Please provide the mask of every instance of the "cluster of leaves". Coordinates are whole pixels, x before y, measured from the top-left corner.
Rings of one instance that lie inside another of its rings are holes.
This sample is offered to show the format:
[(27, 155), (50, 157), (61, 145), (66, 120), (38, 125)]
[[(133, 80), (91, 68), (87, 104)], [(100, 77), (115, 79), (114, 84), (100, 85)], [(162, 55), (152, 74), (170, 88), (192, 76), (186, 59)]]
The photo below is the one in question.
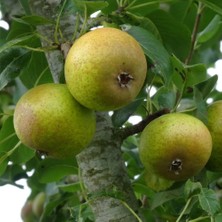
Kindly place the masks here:
[[(61, 161), (49, 159), (43, 159), (32, 150), (20, 143), (14, 131), (13, 124), (13, 112), (16, 102), (26, 90), (43, 83), (53, 82), (53, 77), (44, 53), (57, 49), (67, 41), (72, 41), (95, 26), (104, 26), (122, 28), (135, 38), (141, 45), (147, 58), (149, 69), (146, 83), (135, 101), (122, 109), (115, 111), (112, 116), (113, 125), (117, 128), (132, 125), (128, 120), (130, 116), (135, 115), (142, 118), (164, 108), (174, 111), (188, 112), (204, 121), (207, 121), (207, 99), (217, 100), (222, 99), (222, 95), (215, 87), (218, 79), (217, 75), (211, 77), (207, 74), (207, 70), (221, 55), (219, 48), (219, 41), (222, 37), (222, 5), (221, 1), (211, 0), (188, 1), (178, 0), (119, 0), (93, 1), (65, 0), (59, 10), (55, 21), (51, 19), (32, 14), (27, 0), (20, 0), (22, 15), (14, 16), (8, 20), (11, 29), (5, 30), (0, 27), (0, 58), (1, 62), (0, 75), (0, 185), (11, 184), (19, 186), (16, 182), (22, 178), (27, 178), (28, 184), (32, 191), (29, 199), (33, 199), (39, 192), (44, 191), (47, 197), (41, 221), (95, 221), (87, 203), (93, 197), (88, 197), (83, 186), (77, 164), (74, 160)], [(138, 145), (139, 135), (133, 135), (124, 140), (122, 147), (123, 155), (135, 194), (141, 202), (141, 209), (147, 221), (211, 221), (221, 221), (222, 215), (219, 211), (222, 200), (222, 188), (221, 173), (214, 173), (203, 170), (201, 174), (185, 183), (175, 183), (169, 190), (161, 192), (155, 192), (146, 186), (143, 176), (143, 168), (138, 157)], [(61, 33), (60, 19), (67, 14), (75, 15), (77, 19), (76, 26), (73, 35), (70, 39), (64, 39)], [(53, 26), (55, 39), (46, 39), (37, 32), (38, 25), (45, 26)], [(47, 46), (42, 47), (41, 41), (49, 42)], [(100, 11), (97, 16), (91, 17), (92, 13)], [(149, 94), (152, 89), (156, 89), (154, 95)], [(7, 11), (3, 6), (2, 10), (3, 16)], [(122, 198), (116, 194), (115, 198)]]

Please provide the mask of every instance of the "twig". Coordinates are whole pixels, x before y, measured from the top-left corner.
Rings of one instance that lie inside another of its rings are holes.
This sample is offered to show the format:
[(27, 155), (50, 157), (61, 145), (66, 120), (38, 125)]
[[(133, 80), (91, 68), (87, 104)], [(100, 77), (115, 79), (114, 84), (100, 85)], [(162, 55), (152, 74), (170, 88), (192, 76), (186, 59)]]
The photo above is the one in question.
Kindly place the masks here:
[(170, 110), (165, 108), (151, 115), (148, 115), (147, 117), (137, 124), (125, 128), (121, 128), (117, 133), (119, 137), (123, 140), (127, 138), (127, 137), (143, 131), (144, 128), (153, 120), (161, 116), (170, 112)]
[(196, 40), (199, 26), (202, 13), (203, 9), (203, 6), (201, 2), (199, 2), (197, 13), (197, 14), (194, 25), (192, 33), (191, 42), (191, 47), (188, 55), (185, 61), (186, 66), (191, 60), (194, 52)]

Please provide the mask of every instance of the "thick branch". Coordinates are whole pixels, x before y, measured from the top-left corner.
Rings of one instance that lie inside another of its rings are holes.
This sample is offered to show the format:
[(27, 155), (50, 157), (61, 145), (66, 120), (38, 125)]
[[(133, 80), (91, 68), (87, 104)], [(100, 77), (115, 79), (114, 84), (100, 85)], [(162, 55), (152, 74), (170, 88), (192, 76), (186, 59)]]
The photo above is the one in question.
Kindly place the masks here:
[(139, 123), (132, 126), (126, 127), (128, 128), (123, 128), (121, 129), (117, 132), (119, 136), (122, 140), (126, 139), (127, 137), (135, 134), (138, 133), (142, 132), (145, 127), (153, 120), (161, 116), (170, 112), (170, 110), (168, 109), (164, 109), (159, 111), (151, 115), (149, 115), (144, 119), (140, 122)]

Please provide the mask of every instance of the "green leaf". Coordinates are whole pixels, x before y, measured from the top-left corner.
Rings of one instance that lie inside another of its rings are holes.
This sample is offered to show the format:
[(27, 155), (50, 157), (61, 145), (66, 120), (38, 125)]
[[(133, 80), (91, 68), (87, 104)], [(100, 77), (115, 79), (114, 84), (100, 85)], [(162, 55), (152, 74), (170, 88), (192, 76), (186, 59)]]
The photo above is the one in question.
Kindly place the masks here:
[(199, 43), (203, 43), (209, 40), (216, 34), (220, 27), (221, 19), (221, 17), (219, 15), (215, 15), (214, 17), (205, 29), (199, 33), (198, 32), (197, 39), (197, 44)]
[(184, 23), (180, 22), (164, 10), (155, 10), (153, 13), (149, 14), (149, 17), (153, 23), (154, 23), (158, 30), (164, 43), (164, 45), (168, 51), (169, 52), (174, 54), (183, 61), (187, 57), (191, 44), (191, 33), (189, 29)]
[(176, 91), (168, 88), (164, 86), (162, 88), (161, 86), (153, 97), (152, 100), (156, 106), (157, 107), (160, 109), (167, 108), (171, 110), (172, 109), (173, 109), (176, 103), (176, 96), (177, 98)]
[(207, 75), (206, 66), (203, 64), (194, 64), (196, 65), (185, 66), (185, 67), (187, 70), (186, 82), (186, 86), (192, 86), (197, 84), (201, 82), (206, 80), (207, 79)]
[(14, 162), (12, 163), (20, 164), (25, 163), (35, 156), (35, 150), (32, 149), (27, 147), (23, 144), (21, 144), (12, 154), (10, 157), (10, 160)]
[(118, 6), (117, 1), (110, 0), (106, 0), (107, 4), (108, 3), (107, 7), (106, 7), (100, 10), (105, 14), (110, 14), (115, 11), (117, 10)]
[(121, 109), (114, 111), (114, 112), (111, 118), (114, 126), (117, 127), (119, 127), (123, 125), (134, 112), (135, 112), (139, 105), (141, 105), (143, 101), (143, 98), (139, 98), (137, 99), (128, 105)]
[(170, 57), (168, 53), (161, 43), (155, 37), (152, 33), (140, 27), (134, 26), (132, 26), (126, 31), (131, 35), (139, 42), (143, 49), (145, 54), (148, 56), (153, 63), (157, 69), (157, 72), (162, 76), (166, 83), (167, 84), (169, 84), (171, 80), (172, 76), (172, 66)]
[(138, 1), (132, 1), (135, 3), (131, 4), (130, 5), (130, 6), (126, 8), (126, 10), (132, 13), (139, 15), (144, 16), (148, 15), (151, 11), (158, 9), (159, 7), (160, 2), (168, 2), (171, 0), (152, 1), (154, 0), (138, 0), (140, 1), (136, 0)]
[(184, 191), (186, 198), (189, 199), (190, 197), (200, 193), (202, 188), (202, 186), (200, 182), (193, 182), (189, 179), (190, 180), (187, 180), (185, 184)]
[(132, 185), (135, 192), (140, 194), (145, 195), (148, 197), (152, 197), (155, 193), (153, 190), (149, 189), (146, 185), (139, 183), (133, 183)]
[(0, 167), (0, 177), (3, 175), (7, 168), (8, 163), (8, 159), (5, 159), (5, 160), (1, 162)]
[(48, 67), (48, 64), (45, 57), (45, 54), (41, 52), (31, 52), (30, 60), (29, 61), (26, 67), (24, 68), (19, 76), (22, 82), (27, 88), (31, 88), (35, 86), (40, 84), (45, 83), (53, 82), (52, 76), (50, 71)]
[(47, 183), (51, 182), (58, 181), (62, 178), (67, 175), (74, 174), (78, 174), (78, 170), (74, 159), (68, 159), (60, 160), (48, 158), (47, 158), (41, 162), (36, 171), (36, 175), (35, 175), (38, 179), (40, 183)]
[(213, 76), (206, 80), (202, 82), (201, 82), (194, 87), (197, 87), (198, 88), (202, 95), (203, 99), (206, 99), (210, 93), (216, 85), (218, 80), (218, 76), (216, 75)]
[(29, 60), (30, 56), (30, 53), (26, 51), (23, 51), (21, 54), (16, 57), (14, 57), (11, 61), (4, 69), (0, 74), (0, 90), (4, 88), (8, 83), (15, 79), (19, 75), (21, 71), (26, 65)]
[(172, 79), (174, 84), (175, 84), (178, 90), (182, 93), (183, 93), (182, 91), (184, 86), (184, 82), (186, 78), (187, 74), (187, 70), (184, 66), (184, 62), (183, 64), (174, 54), (171, 56), (171, 60), (173, 65), (173, 75)]
[(40, 25), (54, 24), (55, 22), (44, 17), (39, 16), (35, 15), (26, 15), (28, 16), (24, 16), (20, 18), (13, 18), (15, 22), (16, 20), (17, 22), (26, 24), (35, 26)]
[(29, 0), (19, 0), (20, 3), (25, 11), (26, 14), (31, 14), (31, 12), (29, 6)]
[(208, 214), (212, 216), (216, 213), (221, 209), (220, 204), (220, 202), (217, 197), (215, 191), (211, 190), (212, 189), (203, 188), (201, 193), (198, 196), (199, 202), (202, 209), (208, 213)]
[(139, 26), (147, 30), (153, 34), (158, 40), (162, 41), (161, 35), (160, 34), (156, 26), (155, 25), (150, 19), (146, 17), (138, 16), (134, 14), (127, 12), (126, 12), (129, 17), (133, 20), (132, 22), (137, 26)]
[(13, 148), (19, 141), (15, 133), (14, 129), (13, 120), (13, 116), (9, 116), (5, 121), (0, 131), (0, 153), (1, 155), (4, 154)]
[(181, 196), (182, 191), (181, 188), (176, 189), (167, 191), (165, 191), (156, 193), (156, 194), (153, 199), (151, 203), (151, 208), (152, 210), (162, 205), (167, 202), (173, 200), (175, 201), (183, 196)]
[(201, 120), (205, 123), (207, 123), (207, 107), (202, 94), (198, 88), (196, 87), (194, 87), (194, 100), (196, 108), (195, 116)]
[(79, 182), (77, 182), (75, 183), (63, 185), (59, 185), (58, 188), (63, 191), (66, 192), (75, 193), (73, 192), (81, 191), (81, 186)]
[(12, 20), (12, 24), (11, 24), (9, 33), (7, 37), (8, 42), (9, 41), (13, 39), (17, 39), (18, 38), (27, 36), (32, 35), (35, 30), (32, 26), (26, 23), (19, 21), (19, 22), (15, 20)]
[(75, 5), (76, 5), (76, 6), (80, 11), (84, 12), (86, 6), (87, 11), (87, 15), (89, 16), (95, 12), (96, 12), (102, 9), (107, 7), (108, 5), (109, 4), (105, 1), (85, 1), (77, 0), (73, 0)]
[(218, 0), (198, 0), (203, 3), (208, 7), (217, 13), (221, 15), (222, 15), (222, 1)]
[(9, 41), (0, 47), (0, 54), (4, 51), (8, 49), (16, 46), (20, 46), (21, 47), (22, 45), (26, 45), (27, 42), (33, 42), (36, 37), (34, 34), (29, 34), (31, 35), (28, 35), (16, 38), (17, 39), (11, 39), (13, 40)]

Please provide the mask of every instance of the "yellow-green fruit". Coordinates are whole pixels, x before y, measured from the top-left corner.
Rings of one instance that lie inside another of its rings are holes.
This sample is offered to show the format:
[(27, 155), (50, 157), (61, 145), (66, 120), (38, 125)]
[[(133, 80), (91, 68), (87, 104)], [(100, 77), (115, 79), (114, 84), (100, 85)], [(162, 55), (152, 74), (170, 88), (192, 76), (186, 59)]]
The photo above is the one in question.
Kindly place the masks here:
[(21, 217), (23, 221), (24, 222), (31, 222), (35, 221), (35, 217), (32, 211), (32, 202), (31, 200), (27, 200), (21, 210)]
[(41, 193), (38, 193), (35, 197), (33, 201), (32, 208), (32, 210), (35, 216), (39, 217), (37, 218), (41, 217), (41, 216), (43, 212), (45, 199), (46, 199), (46, 194), (43, 192), (39, 192)]
[(144, 172), (144, 179), (147, 186), (153, 190), (157, 192), (165, 190), (169, 188), (173, 185), (174, 181), (173, 180), (169, 180), (162, 177), (161, 177), (153, 172), (151, 168), (146, 165), (146, 168)]
[(43, 84), (31, 89), (22, 96), (16, 106), (14, 114), (14, 127), (17, 135), (21, 141), (23, 143), (28, 146), (48, 155), (55, 158), (72, 158), (88, 145), (94, 135), (96, 122), (95, 117), (95, 113), (79, 104), (71, 95), (65, 84), (58, 84), (50, 83), (48, 84)]
[(149, 124), (145, 128), (141, 135), (140, 141), (139, 152), (141, 160), (145, 168), (151, 168), (154, 173), (165, 179), (178, 181), (187, 179), (192, 176), (196, 175), (206, 164), (210, 156), (212, 148), (212, 139), (209, 131), (205, 125), (198, 119), (187, 114), (179, 113), (170, 113), (162, 116), (154, 120)]
[(207, 169), (214, 171), (222, 172), (222, 100), (215, 102), (208, 107), (208, 128), (211, 134), (213, 143), (213, 147), (211, 156), (207, 164)]
[(146, 77), (147, 67), (146, 59), (142, 49), (137, 41), (127, 33), (115, 28), (100, 28), (89, 32), (80, 37), (73, 45), (68, 53), (65, 64), (65, 77), (67, 85), (71, 93), (78, 102), (87, 107), (94, 110), (105, 111), (117, 109), (130, 103), (137, 96), (143, 85)]

